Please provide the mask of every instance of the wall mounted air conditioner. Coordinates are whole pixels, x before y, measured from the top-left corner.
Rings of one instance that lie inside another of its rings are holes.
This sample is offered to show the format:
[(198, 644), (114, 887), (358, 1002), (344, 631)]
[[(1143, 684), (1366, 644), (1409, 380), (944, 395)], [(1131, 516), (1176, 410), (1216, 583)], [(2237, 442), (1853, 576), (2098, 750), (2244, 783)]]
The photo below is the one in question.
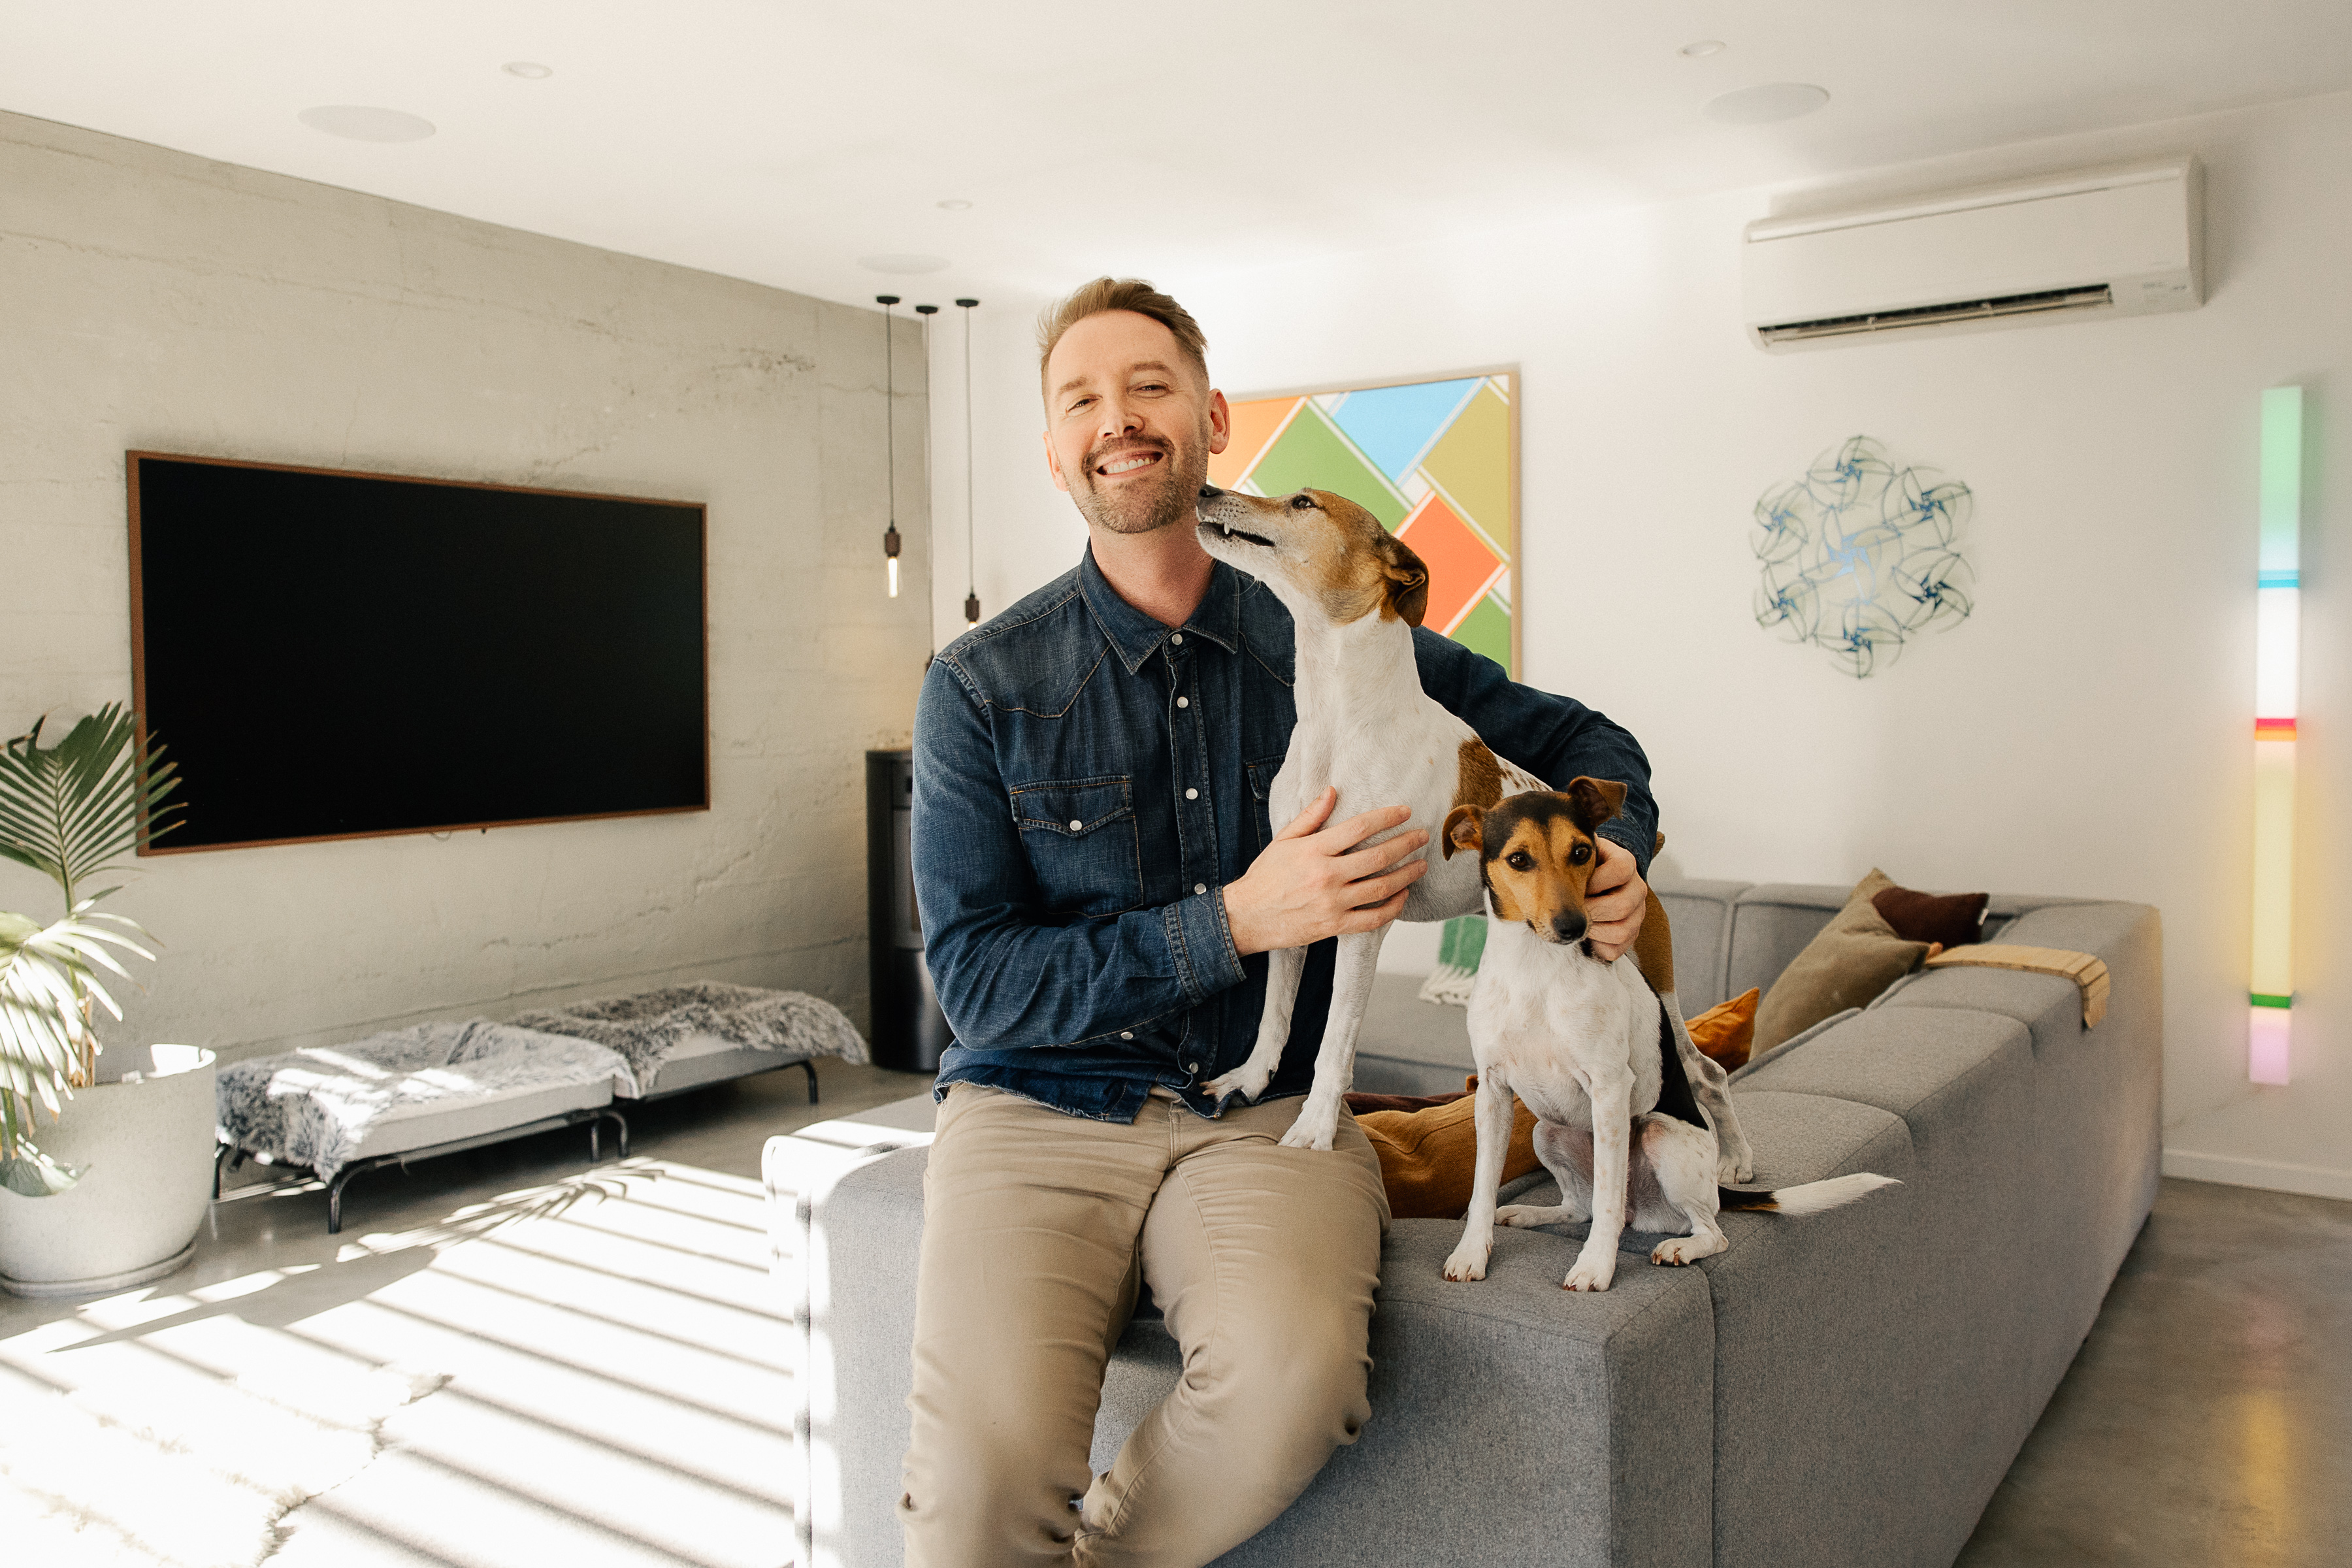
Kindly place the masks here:
[(1745, 229), (1743, 272), (1745, 319), (1753, 342), (1771, 352), (1889, 335), (2189, 310), (2202, 303), (2201, 171), (2194, 157), (2184, 157), (1900, 200), (1870, 208), (1759, 220)]

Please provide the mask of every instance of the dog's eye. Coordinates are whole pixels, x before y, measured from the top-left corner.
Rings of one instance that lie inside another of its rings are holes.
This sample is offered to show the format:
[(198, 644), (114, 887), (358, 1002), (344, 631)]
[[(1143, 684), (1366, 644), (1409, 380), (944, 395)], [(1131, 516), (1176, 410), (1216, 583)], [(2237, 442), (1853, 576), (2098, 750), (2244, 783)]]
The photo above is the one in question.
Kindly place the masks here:
[(1526, 851), (1516, 851), (1507, 856), (1505, 863), (1514, 869), (1523, 872), (1534, 869), (1534, 858)]
[(1582, 865), (1591, 858), (1591, 851), (1588, 846), (1579, 844), (1572, 848), (1570, 855), (1570, 864)]
[(1293, 499), (1291, 505), (1295, 510), (1314, 510), (1317, 504), (1309, 494), (1303, 492)]

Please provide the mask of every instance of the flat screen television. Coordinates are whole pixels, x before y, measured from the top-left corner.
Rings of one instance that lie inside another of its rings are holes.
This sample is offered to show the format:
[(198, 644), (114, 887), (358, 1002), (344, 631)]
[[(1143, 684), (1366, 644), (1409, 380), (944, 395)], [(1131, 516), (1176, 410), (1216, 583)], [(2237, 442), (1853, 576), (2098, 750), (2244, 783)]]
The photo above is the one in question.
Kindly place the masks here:
[(145, 852), (160, 854), (709, 808), (705, 509), (700, 505), (131, 451), (128, 468), (134, 700), (143, 731), (178, 764), (184, 824)]

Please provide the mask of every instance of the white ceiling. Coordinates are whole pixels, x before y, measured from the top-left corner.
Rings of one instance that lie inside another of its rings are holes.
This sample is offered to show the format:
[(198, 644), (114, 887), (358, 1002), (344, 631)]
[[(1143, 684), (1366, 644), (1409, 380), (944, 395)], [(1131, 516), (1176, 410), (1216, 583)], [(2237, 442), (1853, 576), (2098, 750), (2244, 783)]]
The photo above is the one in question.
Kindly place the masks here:
[[(0, 108), (542, 233), (842, 300), (1048, 294), (1100, 270), (1183, 276), (1526, 221), (1569, 210), (1822, 175), (2031, 139), (2352, 88), (2352, 0), (1199, 0), (1161, 8), (911, 0), (889, 6), (751, 0), (0, 0)], [(1827, 89), (1828, 108), (1776, 126), (1719, 126), (1701, 108), (1732, 89), (1793, 80)], [(300, 110), (331, 103), (392, 107), (435, 122), (430, 140), (387, 144), (340, 141), (298, 122)], [(894, 279), (860, 268), (859, 257), (912, 252), (949, 258), (945, 271)], [(510, 59), (553, 67), (541, 82), (502, 73)], [(1703, 37), (1729, 47), (1705, 59), (1677, 53)]]

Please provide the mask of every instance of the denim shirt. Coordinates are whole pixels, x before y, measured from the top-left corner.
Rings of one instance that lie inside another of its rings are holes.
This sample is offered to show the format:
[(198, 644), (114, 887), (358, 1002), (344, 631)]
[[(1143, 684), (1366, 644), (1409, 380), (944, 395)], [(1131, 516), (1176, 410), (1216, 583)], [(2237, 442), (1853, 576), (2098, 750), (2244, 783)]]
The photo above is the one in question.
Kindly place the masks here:
[[(1294, 725), (1292, 617), (1265, 586), (1220, 562), (1193, 616), (1173, 629), (1129, 605), (1107, 584), (1089, 550), (1078, 567), (950, 645), (929, 666), (919, 701), (914, 748), (912, 865), (929, 968), (956, 1042), (944, 1053), (936, 1094), (962, 1080), (994, 1086), (1074, 1115), (1130, 1122), (1154, 1086), (1164, 1086), (1204, 1117), (1217, 1113), (1202, 1083), (1241, 1064), (1255, 1043), (1267, 959), (1236, 953), (1221, 895), (1272, 838), (1267, 795)], [(1444, 637), (1417, 627), (1414, 651), (1423, 690), (1474, 728), (1493, 751), (1557, 786), (1580, 774), (1626, 783), (1622, 813), (1601, 828), (1647, 868), (1656, 820), (1645, 756), (1630, 733), (1580, 703), (1511, 682), (1498, 665)], [(1311, 947), (1286, 1047), (1265, 1099), (1307, 1090), (1329, 1002), (1336, 942)], [(1392, 802), (1339, 802), (1340, 816)]]

